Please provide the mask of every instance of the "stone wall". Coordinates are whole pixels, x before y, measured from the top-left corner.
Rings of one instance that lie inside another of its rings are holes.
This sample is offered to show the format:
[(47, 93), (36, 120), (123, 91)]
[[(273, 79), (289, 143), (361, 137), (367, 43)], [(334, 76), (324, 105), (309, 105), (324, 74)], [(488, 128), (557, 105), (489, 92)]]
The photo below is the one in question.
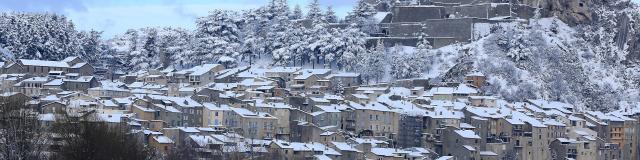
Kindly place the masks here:
[(402, 6), (398, 7), (394, 7), (392, 10), (393, 17), (391, 21), (394, 23), (417, 22), (420, 22), (431, 19), (440, 19), (445, 18), (444, 15), (445, 9), (441, 6)]
[(513, 5), (511, 10), (514, 14), (511, 16), (517, 17), (521, 19), (529, 19), (533, 17), (534, 17), (536, 9), (537, 8), (527, 5), (519, 4), (521, 5)]
[(489, 4), (467, 5), (465, 5), (453, 7), (453, 13), (449, 14), (454, 14), (458, 17), (466, 17), (487, 18), (502, 17), (506, 16), (510, 16), (510, 5), (506, 3), (493, 3)]
[[(372, 37), (367, 39), (367, 47), (374, 47), (380, 39), (384, 42), (385, 47), (392, 47), (396, 44), (398, 44), (406, 46), (416, 46), (416, 45), (418, 41), (418, 37)], [(428, 38), (427, 38), (431, 44), (434, 48), (437, 48), (452, 44), (456, 42), (454, 38), (448, 37), (430, 37)]]
[(475, 18), (460, 18), (458, 19), (448, 19), (432, 20), (428, 20), (423, 23), (427, 24), (422, 28), (425, 33), (432, 37), (454, 37), (455, 41), (462, 42), (469, 42), (472, 37), (472, 26), (474, 22)]
[(422, 30), (423, 24), (424, 23), (393, 23), (389, 24), (388, 28), (382, 30), (382, 32), (386, 32), (389, 37), (417, 37), (420, 30)]
[(452, 38), (456, 41), (461, 42), (468, 42), (472, 39), (473, 35), (472, 30), (474, 22), (478, 20), (474, 18), (460, 18), (458, 19), (439, 19), (427, 20), (421, 23), (396, 23), (388, 24), (388, 28), (384, 28), (382, 32), (386, 32), (389, 37), (417, 37), (422, 32), (424, 32), (431, 37), (439, 37)]
[(500, 2), (500, 0), (431, 0), (432, 3), (439, 4), (447, 4), (445, 3), (452, 4), (457, 4), (461, 5), (468, 4), (472, 4), (489, 3)]

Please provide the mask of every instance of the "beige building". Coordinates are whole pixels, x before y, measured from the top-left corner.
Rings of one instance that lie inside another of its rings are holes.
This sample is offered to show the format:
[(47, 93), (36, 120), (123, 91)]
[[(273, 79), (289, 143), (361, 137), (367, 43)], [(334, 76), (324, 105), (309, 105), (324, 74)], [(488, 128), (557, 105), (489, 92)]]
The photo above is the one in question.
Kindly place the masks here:
[(26, 95), (31, 96), (36, 96), (43, 95), (42, 91), (44, 87), (44, 84), (48, 82), (50, 80), (46, 77), (31, 77), (33, 78), (28, 78), (23, 80), (20, 82), (13, 85), (14, 87), (14, 91), (22, 92)]
[(256, 101), (258, 102), (255, 102), (255, 107), (258, 112), (268, 113), (269, 114), (277, 118), (277, 122), (274, 129), (275, 138), (278, 139), (285, 140), (289, 140), (290, 134), (291, 134), (290, 123), (290, 118), (291, 112), (289, 111), (293, 108), (289, 105), (284, 103), (276, 103), (260, 101)]
[(274, 138), (275, 134), (274, 133), (277, 122), (277, 118), (267, 113), (261, 112), (255, 112), (248, 110), (244, 108), (236, 108), (232, 107), (230, 112), (226, 112), (229, 114), (224, 115), (224, 119), (225, 125), (228, 129), (235, 131), (239, 134), (245, 137), (257, 139)]
[(61, 61), (53, 61), (37, 60), (19, 59), (16, 63), (22, 67), (22, 72), (28, 74), (40, 76), (44, 76), (48, 75), (52, 71), (62, 71), (66, 73), (74, 73), (80, 76), (89, 76), (94, 74), (95, 70), (90, 64), (85, 62), (78, 57), (69, 57)]
[(223, 70), (225, 69), (223, 65), (217, 64), (202, 64), (204, 65), (194, 67), (186, 71), (188, 76), (188, 82), (192, 85), (197, 86), (201, 86), (206, 85), (215, 81), (216, 76), (218, 72)]
[(348, 105), (355, 109), (355, 119), (356, 123), (355, 128), (355, 132), (363, 136), (376, 136), (393, 138), (393, 136), (397, 134), (398, 128), (397, 129), (399, 115), (395, 112), (391, 111), (388, 107), (380, 103), (374, 102), (363, 105), (356, 103), (352, 102)]
[(231, 107), (227, 105), (221, 105), (210, 103), (203, 103), (204, 108), (203, 109), (203, 118), (202, 122), (203, 122), (202, 126), (205, 127), (221, 128), (225, 128), (224, 123), (224, 115), (228, 115), (231, 110)]
[(163, 154), (167, 154), (171, 152), (171, 150), (174, 146), (174, 142), (169, 137), (161, 135), (157, 135), (159, 136), (154, 136), (150, 139), (149, 144), (151, 146), (155, 148)]

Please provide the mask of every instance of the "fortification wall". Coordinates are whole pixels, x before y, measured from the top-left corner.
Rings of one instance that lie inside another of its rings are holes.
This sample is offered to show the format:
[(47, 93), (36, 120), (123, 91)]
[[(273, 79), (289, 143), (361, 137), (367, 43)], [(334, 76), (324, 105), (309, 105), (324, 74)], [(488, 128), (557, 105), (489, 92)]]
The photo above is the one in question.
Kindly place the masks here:
[[(396, 45), (397, 44), (407, 46), (416, 46), (417, 42), (419, 41), (418, 37), (372, 37), (367, 39), (367, 47), (374, 47), (377, 43), (378, 41), (382, 40), (384, 43), (385, 47), (392, 47)], [(428, 40), (434, 48), (437, 48), (452, 44), (456, 42), (454, 38), (448, 37), (431, 37), (426, 39), (428, 39)]]
[(417, 22), (421, 22), (430, 19), (440, 19), (445, 18), (444, 15), (445, 10), (444, 7), (438, 6), (401, 6), (399, 7), (394, 7), (393, 10), (393, 18), (390, 20), (394, 23)]
[(472, 37), (472, 26), (474, 22), (474, 18), (460, 18), (458, 19), (448, 19), (432, 20), (428, 20), (424, 22), (425, 26), (422, 28), (424, 32), (433, 37), (453, 37), (456, 41), (461, 42), (469, 42)]
[(458, 17), (461, 18), (465, 17), (488, 18), (510, 16), (510, 5), (506, 3), (492, 3), (490, 4), (467, 5), (457, 6), (453, 7), (452, 11), (448, 13), (451, 14), (455, 14), (457, 18)]

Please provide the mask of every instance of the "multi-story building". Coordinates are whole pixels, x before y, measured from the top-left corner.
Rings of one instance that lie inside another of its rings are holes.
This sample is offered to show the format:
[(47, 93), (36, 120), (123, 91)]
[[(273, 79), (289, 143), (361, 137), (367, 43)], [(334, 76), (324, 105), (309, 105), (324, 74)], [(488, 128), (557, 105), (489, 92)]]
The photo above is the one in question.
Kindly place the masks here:
[(244, 108), (237, 108), (233, 107), (235, 108), (231, 108), (231, 112), (227, 112), (228, 114), (224, 116), (225, 122), (225, 126), (229, 129), (235, 131), (239, 134), (245, 137), (261, 139), (273, 139), (275, 135), (275, 131), (277, 123), (277, 118), (267, 113), (261, 112), (255, 112), (248, 110)]

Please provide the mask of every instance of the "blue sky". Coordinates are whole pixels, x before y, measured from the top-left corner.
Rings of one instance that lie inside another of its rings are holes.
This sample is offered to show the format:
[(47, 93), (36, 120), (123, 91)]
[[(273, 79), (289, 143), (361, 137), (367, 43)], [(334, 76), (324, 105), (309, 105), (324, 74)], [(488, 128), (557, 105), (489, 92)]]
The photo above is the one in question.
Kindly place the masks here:
[[(192, 30), (195, 26), (195, 18), (206, 15), (211, 9), (223, 9), (238, 10), (256, 8), (267, 3), (270, 0), (0, 0), (0, 11), (7, 11), (42, 12), (52, 12), (66, 15), (72, 20), (78, 29), (83, 30), (88, 30), (92, 29), (97, 30), (104, 31), (104, 38), (109, 38), (116, 34), (122, 33), (128, 29), (133, 28), (160, 26), (166, 26), (183, 27)], [(331, 5), (340, 17), (343, 17), (352, 7), (356, 0), (320, 0), (321, 5), (325, 7)], [(299, 5), (305, 10), (310, 0), (289, 0), (289, 4), (292, 9), (295, 5)]]

